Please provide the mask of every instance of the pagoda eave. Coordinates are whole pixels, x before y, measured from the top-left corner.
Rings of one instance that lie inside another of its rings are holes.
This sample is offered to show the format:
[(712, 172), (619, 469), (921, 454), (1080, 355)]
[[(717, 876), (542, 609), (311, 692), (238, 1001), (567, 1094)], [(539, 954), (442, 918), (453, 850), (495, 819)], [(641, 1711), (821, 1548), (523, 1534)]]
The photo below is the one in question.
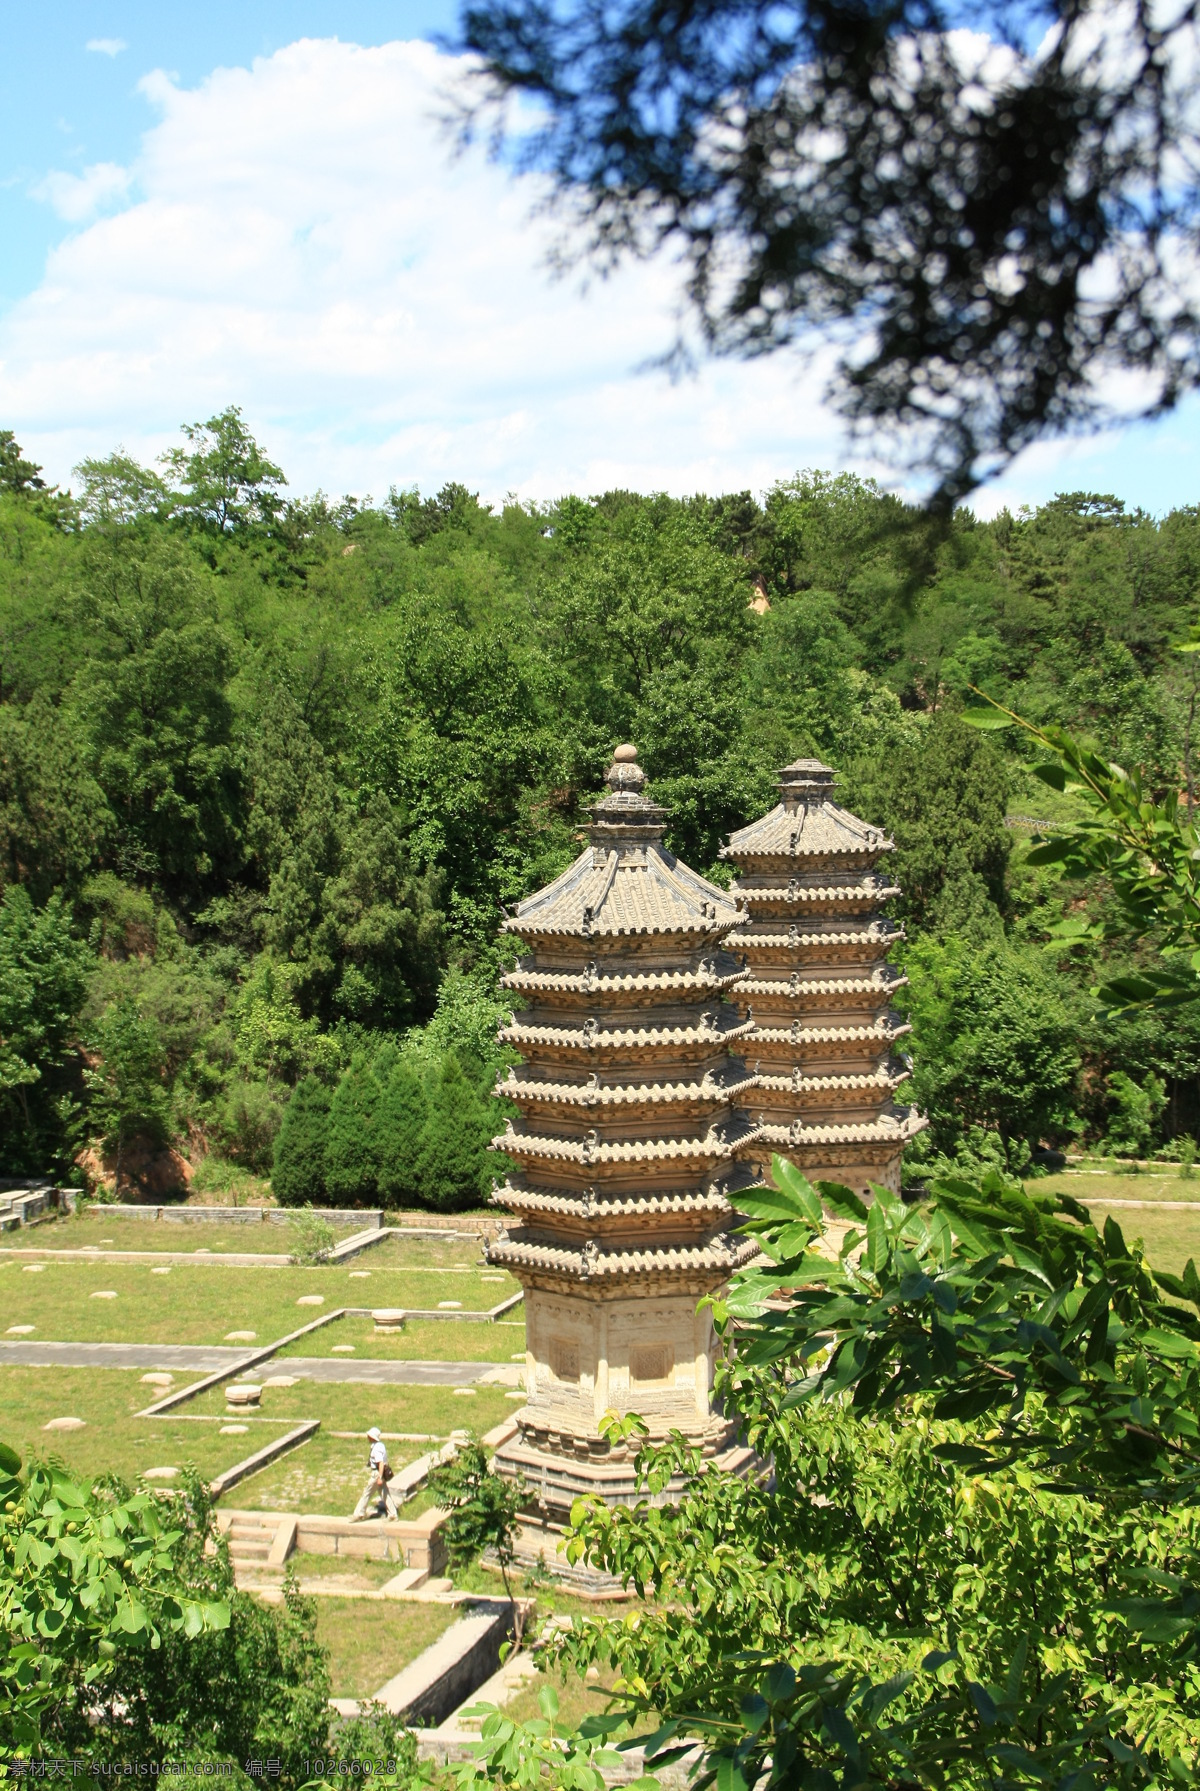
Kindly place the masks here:
[(715, 1224), (728, 1219), (733, 1208), (722, 1190), (654, 1195), (638, 1194), (625, 1197), (606, 1197), (591, 1189), (582, 1196), (572, 1196), (532, 1187), (519, 1187), (510, 1182), (492, 1198), (494, 1203), (525, 1214), (548, 1213), (593, 1224), (634, 1215), (651, 1219), (659, 1215), (696, 1215), (705, 1219), (709, 1229)]
[(492, 1147), (518, 1161), (536, 1162), (546, 1160), (588, 1168), (641, 1164), (691, 1163), (701, 1170), (730, 1159), (755, 1136), (757, 1129), (753, 1124), (732, 1128), (726, 1137), (678, 1138), (587, 1142), (565, 1137), (524, 1134), (510, 1130), (492, 1139)]
[(895, 1072), (797, 1077), (785, 1075), (761, 1074), (757, 1079), (759, 1091), (812, 1098), (824, 1094), (852, 1101), (860, 1097), (865, 1101), (893, 1091), (911, 1077), (907, 1068)]
[(595, 1029), (589, 1033), (586, 1024), (575, 1027), (532, 1026), (516, 1022), (500, 1030), (499, 1039), (514, 1046), (553, 1047), (586, 1053), (603, 1052), (670, 1053), (682, 1050), (721, 1050), (734, 1040), (748, 1036), (753, 1027), (751, 1021), (739, 1021), (731, 1014), (730, 1023), (704, 1027), (673, 1027), (630, 1029)]
[(562, 994), (571, 996), (638, 995), (657, 996), (669, 991), (689, 996), (710, 992), (718, 994), (739, 983), (741, 967), (731, 961), (729, 969), (709, 972), (647, 972), (617, 976), (551, 971), (535, 972), (512, 971), (500, 978), (503, 987), (532, 994)]
[(495, 1091), (499, 1096), (519, 1102), (522, 1106), (548, 1110), (561, 1106), (584, 1108), (668, 1108), (679, 1112), (703, 1110), (716, 1104), (726, 1104), (755, 1086), (755, 1078), (747, 1072), (729, 1081), (719, 1082), (713, 1079), (685, 1082), (596, 1085), (521, 1079), (511, 1076), (497, 1083)]
[(508, 1268), (522, 1279), (550, 1291), (558, 1291), (564, 1281), (588, 1285), (592, 1291), (622, 1293), (631, 1284), (666, 1290), (702, 1293), (718, 1285), (760, 1253), (756, 1242), (720, 1236), (701, 1246), (634, 1249), (608, 1252), (592, 1247), (570, 1248), (561, 1243), (501, 1235), (487, 1246), (488, 1262)]
[(847, 1028), (805, 1028), (794, 1022), (790, 1028), (758, 1027), (755, 1041), (756, 1046), (764, 1043), (803, 1046), (876, 1046), (889, 1043), (910, 1033), (913, 1029), (909, 1023), (899, 1023)]
[(902, 1145), (924, 1128), (925, 1120), (906, 1113), (898, 1117), (887, 1115), (871, 1122), (818, 1125), (806, 1125), (798, 1121), (785, 1125), (764, 1124), (760, 1130), (760, 1140), (779, 1149), (808, 1145), (816, 1146), (862, 1144)]

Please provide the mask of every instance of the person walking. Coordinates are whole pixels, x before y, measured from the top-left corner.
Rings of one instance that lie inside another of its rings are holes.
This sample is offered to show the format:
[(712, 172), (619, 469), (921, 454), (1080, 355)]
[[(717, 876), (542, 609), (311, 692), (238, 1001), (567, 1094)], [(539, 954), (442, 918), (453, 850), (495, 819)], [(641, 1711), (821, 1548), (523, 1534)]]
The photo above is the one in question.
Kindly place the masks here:
[[(352, 1514), (351, 1521), (365, 1521), (368, 1517), (387, 1516), (398, 1518), (399, 1512), (389, 1484), (394, 1476), (380, 1429), (373, 1426), (367, 1433), (370, 1442), (368, 1482)], [(372, 1511), (367, 1510), (373, 1501), (376, 1508)]]

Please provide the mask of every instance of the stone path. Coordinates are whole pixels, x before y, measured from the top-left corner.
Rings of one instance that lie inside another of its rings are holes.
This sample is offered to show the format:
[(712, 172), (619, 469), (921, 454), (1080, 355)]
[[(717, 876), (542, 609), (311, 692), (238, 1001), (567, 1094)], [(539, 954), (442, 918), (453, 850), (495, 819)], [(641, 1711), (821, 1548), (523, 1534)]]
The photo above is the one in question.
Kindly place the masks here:
[[(187, 1373), (211, 1373), (237, 1364), (247, 1356), (245, 1348), (156, 1344), (94, 1343), (12, 1341), (0, 1339), (0, 1364), (169, 1370)], [(488, 1362), (394, 1361), (366, 1359), (279, 1357), (257, 1366), (257, 1373), (285, 1373), (301, 1379), (341, 1383), (364, 1382), (372, 1384), (465, 1385), (477, 1381), (497, 1365)]]

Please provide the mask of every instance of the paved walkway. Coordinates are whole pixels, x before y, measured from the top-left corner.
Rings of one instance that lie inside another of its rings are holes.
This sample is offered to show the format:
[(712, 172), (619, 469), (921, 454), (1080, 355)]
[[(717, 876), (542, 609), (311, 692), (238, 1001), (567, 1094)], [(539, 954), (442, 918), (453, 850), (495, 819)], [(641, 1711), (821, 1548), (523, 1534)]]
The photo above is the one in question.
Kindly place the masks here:
[[(95, 1367), (174, 1371), (203, 1374), (233, 1367), (247, 1356), (246, 1348), (192, 1345), (15, 1341), (0, 1339), (0, 1365)], [(395, 1361), (365, 1359), (281, 1357), (257, 1364), (251, 1372), (258, 1376), (283, 1373), (302, 1379), (336, 1383), (409, 1384), (453, 1386), (472, 1384), (497, 1365), (485, 1362)]]

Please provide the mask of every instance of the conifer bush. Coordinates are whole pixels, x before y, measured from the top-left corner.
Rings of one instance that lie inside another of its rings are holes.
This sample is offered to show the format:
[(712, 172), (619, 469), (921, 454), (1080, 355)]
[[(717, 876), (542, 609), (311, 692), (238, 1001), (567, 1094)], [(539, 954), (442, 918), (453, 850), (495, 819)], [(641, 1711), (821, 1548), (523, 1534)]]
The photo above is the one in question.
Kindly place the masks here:
[(400, 1061), (393, 1066), (381, 1093), (377, 1118), (378, 1160), (378, 1194), (383, 1205), (396, 1208), (417, 1203), (421, 1200), (420, 1158), (426, 1129), (429, 1107), (422, 1080), (412, 1067)]
[(381, 1090), (365, 1058), (357, 1054), (349, 1068), (343, 1075), (330, 1103), (325, 1154), (325, 1188), (331, 1202), (344, 1205), (369, 1204), (377, 1198), (379, 1169), (377, 1124)]
[(281, 1205), (298, 1206), (323, 1203), (326, 1197), (325, 1162), (330, 1110), (329, 1092), (315, 1076), (309, 1076), (298, 1084), (284, 1112), (275, 1147), (272, 1188)]
[(492, 1115), (465, 1075), (455, 1054), (448, 1054), (428, 1091), (428, 1114), (419, 1162), (419, 1204), (437, 1211), (463, 1211), (483, 1203), (490, 1193), (497, 1161), (487, 1150), (493, 1130)]

